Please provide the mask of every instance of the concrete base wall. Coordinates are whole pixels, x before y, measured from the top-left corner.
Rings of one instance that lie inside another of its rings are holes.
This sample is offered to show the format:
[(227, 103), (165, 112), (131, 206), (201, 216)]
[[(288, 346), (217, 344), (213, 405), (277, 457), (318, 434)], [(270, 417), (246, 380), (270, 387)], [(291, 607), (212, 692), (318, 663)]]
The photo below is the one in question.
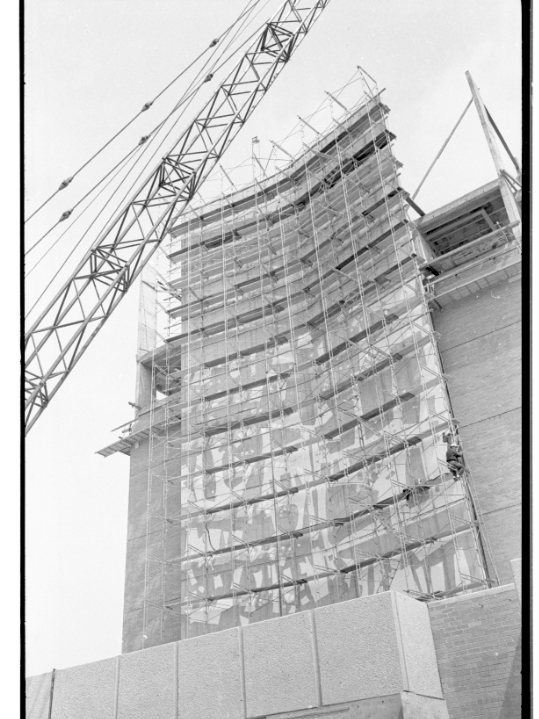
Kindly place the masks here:
[(417, 695), (409, 692), (401, 692), (401, 693), (336, 705), (319, 709), (295, 712), (289, 712), (271, 715), (271, 719), (448, 719), (447, 707), (444, 700)]
[[(55, 675), (51, 719), (200, 719), (250, 719), (296, 717), (332, 719), (343, 715), (357, 719), (448, 719), (439, 677), (427, 606), (399, 593), (392, 591), (191, 639), (166, 644), (95, 663), (58, 671)], [(51, 674), (29, 678), (27, 688), (27, 719), (49, 719)]]
[(516, 558), (511, 561), (511, 565), (513, 574), (513, 578), (516, 590), (518, 595), (519, 601), (522, 602), (522, 558)]
[(520, 645), (521, 619), (519, 596), (513, 584), (427, 604), (391, 591), (178, 642), (171, 643), (56, 672), (51, 707), (51, 673), (27, 679), (26, 719), (267, 719), (481, 719), (516, 719), (521, 716)]
[(444, 695), (451, 719), (516, 719), (521, 717), (521, 618), (519, 597), (513, 584), (429, 604), (431, 623)]
[(51, 699), (51, 694), (53, 675), (51, 671), (47, 673), (30, 677), (26, 679), (25, 701), (26, 715), (26, 719), (48, 719)]

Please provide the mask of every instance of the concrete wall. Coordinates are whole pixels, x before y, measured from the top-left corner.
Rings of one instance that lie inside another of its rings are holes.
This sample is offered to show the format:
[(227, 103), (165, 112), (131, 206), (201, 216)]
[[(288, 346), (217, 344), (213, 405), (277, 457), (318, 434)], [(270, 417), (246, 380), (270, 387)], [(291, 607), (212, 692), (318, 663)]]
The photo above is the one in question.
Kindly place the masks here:
[[(356, 719), (447, 719), (448, 715), (442, 695), (427, 606), (402, 594), (390, 591), (218, 633), (163, 645), (94, 663), (56, 672), (51, 719), (202, 719), (251, 719), (267, 717), (311, 717), (338, 718), (345, 712)], [(50, 679), (49, 674), (30, 678), (27, 687), (27, 719), (49, 719)]]
[(27, 678), (26, 683), (26, 719), (48, 719), (51, 696), (51, 685), (53, 677), (52, 671), (47, 673)]
[(466, 461), (477, 498), (483, 532), (491, 546), (493, 559), (501, 584), (511, 582), (513, 578), (510, 560), (521, 555), (520, 538), (521, 520), (521, 315), (519, 282), (504, 282), (452, 303), (434, 314), (434, 327), (440, 334), (439, 346), (446, 375), (454, 414), (460, 425), (460, 433)]
[(520, 646), (521, 626), (520, 605), (518, 595), (512, 584), (436, 602), (429, 604), (431, 623), (444, 695), (451, 719), (516, 719), (521, 717), (521, 650)]
[(180, 544), (178, 527), (162, 520), (164, 515), (173, 516), (179, 503), (179, 489), (163, 481), (167, 474), (172, 474), (180, 452), (179, 448), (153, 445), (146, 439), (131, 451), (125, 584), (124, 589), (123, 640), (122, 652), (130, 652), (142, 648), (143, 636), (147, 647), (180, 638), (180, 627), (173, 624), (175, 616), (154, 608), (179, 593), (179, 589), (173, 566), (164, 567), (163, 558), (174, 559)]
[(518, 596), (520, 602), (522, 602), (522, 558), (516, 558), (511, 561), (511, 565), (512, 569), (515, 588), (517, 592)]

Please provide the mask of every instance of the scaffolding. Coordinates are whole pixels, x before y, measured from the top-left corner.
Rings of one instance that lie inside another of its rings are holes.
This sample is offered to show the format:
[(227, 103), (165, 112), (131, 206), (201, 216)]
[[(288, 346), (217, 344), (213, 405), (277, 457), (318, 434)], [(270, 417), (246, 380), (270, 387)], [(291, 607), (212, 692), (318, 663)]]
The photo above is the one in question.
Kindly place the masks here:
[(142, 608), (130, 628), (132, 649), (193, 636), (395, 588), (425, 601), (491, 585), (468, 474), (456, 481), (446, 466), (444, 434), (456, 435), (423, 283), (421, 245), (407, 214), (406, 194), (401, 187), (382, 93), (359, 71), (365, 92), (351, 110), (330, 93), (324, 107), (332, 117), (329, 129), (318, 131), (312, 116), (298, 122), (299, 149), (293, 154), (274, 142), (269, 157), (261, 157), (259, 139), (253, 138), (249, 186), (236, 190), (231, 169), (222, 170), (220, 196), (183, 214), (149, 283), (167, 325), (163, 342), (159, 334), (138, 360), (151, 374), (147, 406), (141, 406), (123, 441), (146, 453), (146, 505), (137, 510), (145, 520), (136, 571), (144, 567)]

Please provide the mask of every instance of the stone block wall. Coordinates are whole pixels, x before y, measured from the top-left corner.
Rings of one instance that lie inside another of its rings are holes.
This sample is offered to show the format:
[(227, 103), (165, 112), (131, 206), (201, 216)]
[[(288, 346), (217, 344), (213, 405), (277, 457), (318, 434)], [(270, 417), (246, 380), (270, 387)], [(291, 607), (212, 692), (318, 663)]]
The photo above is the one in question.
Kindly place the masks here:
[(516, 719), (521, 717), (521, 618), (519, 597), (513, 584), (431, 603), (429, 607), (431, 622), (443, 692), (451, 719)]
[[(355, 719), (448, 719), (439, 677), (427, 606), (399, 593), (391, 591), (178, 642), (173, 642), (98, 662), (56, 672), (50, 719), (141, 719), (248, 719), (310, 717), (339, 718), (344, 712)], [(49, 719), (51, 674), (29, 678), (27, 688), (27, 719)]]

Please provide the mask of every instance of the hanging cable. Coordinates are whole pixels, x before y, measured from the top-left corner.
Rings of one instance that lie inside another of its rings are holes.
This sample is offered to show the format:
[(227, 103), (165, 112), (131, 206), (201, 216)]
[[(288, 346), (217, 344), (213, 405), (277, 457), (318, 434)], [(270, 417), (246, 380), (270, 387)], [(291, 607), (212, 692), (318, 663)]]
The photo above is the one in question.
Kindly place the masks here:
[[(185, 104), (180, 115), (176, 119), (150, 157), (118, 204), (118, 208), (129, 197), (137, 183), (156, 155), (157, 153), (185, 113), (199, 89), (208, 80), (204, 79), (193, 91), (189, 96), (184, 96), (177, 104), (165, 119), (151, 134), (160, 130), (168, 119), (172, 116), (175, 111)], [(215, 64), (222, 57), (224, 53), (214, 61), (214, 65), (211, 70), (213, 74), (218, 71), (236, 54), (260, 32), (258, 28), (247, 38), (216, 67)], [(264, 7), (271, 1), (266, 0)], [(261, 1), (262, 0), (257, 0), (257, 4)], [(242, 30), (238, 29), (237, 34)], [(234, 39), (229, 42), (234, 42)]]
[[(258, 30), (258, 29), (246, 39), (223, 61), (217, 67), (215, 64), (223, 57), (224, 51), (214, 60), (214, 67), (192, 91), (190, 94), (187, 94), (197, 78), (193, 79), (184, 94), (164, 119), (157, 125), (146, 135), (140, 138), (138, 145), (133, 148), (118, 162), (116, 166), (105, 175), (69, 210), (63, 213), (59, 220), (46, 231), (29, 249), (25, 251), (25, 255), (30, 253), (34, 249), (63, 221), (69, 217), (77, 206), (81, 204), (107, 177), (139, 147), (145, 144), (149, 139), (154, 137), (162, 128), (172, 115), (184, 105), (189, 103), (204, 84), (210, 81), (213, 77), (215, 72), (222, 68), (227, 62), (251, 40)], [(229, 46), (234, 42), (242, 27), (240, 26), (230, 41)], [(259, 3), (263, 0), (256, 0), (255, 5), (251, 8), (251, 12)], [(199, 73), (199, 75), (206, 69), (207, 61)], [(269, 0), (266, 0), (264, 7), (268, 4)], [(173, 126), (176, 125), (181, 116), (180, 116)], [(170, 130), (165, 137), (166, 138), (170, 134)], [(141, 172), (147, 167), (147, 163)], [(185, 112), (186, 106), (181, 114)], [(154, 151), (152, 157), (156, 156)]]
[(210, 44), (160, 91), (154, 97), (152, 100), (146, 102), (138, 112), (129, 120), (106, 142), (69, 177), (63, 180), (57, 189), (35, 210), (23, 221), (26, 223), (43, 209), (59, 192), (68, 187), (77, 175), (84, 169), (97, 157), (117, 138), (159, 99), (167, 90), (190, 70), (209, 51), (216, 47), (219, 43), (244, 16), (252, 11), (261, 0), (254, 0), (254, 6), (249, 7), (253, 0), (249, 0), (248, 5), (229, 27), (219, 36), (212, 40)]
[[(74, 225), (82, 215), (112, 183), (120, 173), (122, 169), (121, 165), (125, 165), (129, 155), (124, 158), (112, 168), (104, 179), (110, 175), (116, 170), (118, 170), (114, 176), (88, 204), (79, 215), (53, 243), (26, 273), (25, 276), (28, 277), (65, 235)], [(73, 209), (80, 204), (97, 188), (96, 184), (84, 197), (80, 199)], [(78, 242), (66, 258), (67, 261), (73, 252), (79, 244)], [(106, 204), (113, 198), (112, 194)], [(59, 221), (52, 227), (55, 227), (61, 222)], [(130, 154), (136, 149), (134, 147)], [(81, 239), (86, 235), (86, 231)], [(101, 184), (102, 180), (101, 181), (97, 184)], [(44, 235), (41, 239), (45, 237)]]
[[(150, 163), (185, 113), (198, 91), (207, 80), (207, 75), (192, 92), (189, 96), (185, 95), (170, 112), (163, 122), (158, 125), (150, 134), (157, 132), (161, 129), (167, 120), (183, 105), (184, 105), (181, 113), (162, 139), (150, 158), (141, 170), (127, 191), (118, 205), (118, 207), (128, 198)], [(239, 52), (261, 31), (258, 26), (248, 37), (241, 41), (241, 44), (235, 49), (223, 60), (219, 62), (225, 53), (223, 52), (214, 61), (209, 74), (214, 74), (220, 70)], [(229, 46), (233, 43), (243, 28), (239, 27), (236, 31), (235, 36), (229, 42)], [(257, 14), (261, 12), (272, 0), (266, 0), (263, 6), (259, 9)], [(205, 66), (199, 72), (199, 76), (205, 70)], [(261, 0), (257, 0), (256, 4), (260, 4)], [(193, 86), (194, 80), (191, 83)], [(253, 17), (250, 22), (255, 18)]]
[(428, 177), (432, 169), (440, 157), (459, 125), (473, 101), (473, 99), (470, 99), (465, 108), (459, 117), (455, 125), (447, 138), (444, 142), (441, 147), (418, 186), (412, 195), (410, 200), (414, 200), (424, 183)]
[[(88, 233), (104, 211), (114, 195), (111, 195), (105, 204), (88, 226), (77, 242), (73, 247), (49, 282), (25, 315), (26, 320), (47, 291), (66, 265), (68, 261), (73, 255), (80, 245)], [(62, 237), (68, 232), (78, 219), (77, 217), (67, 229), (28, 272), (27, 276), (31, 273), (44, 258), (53, 248)], [(112, 183), (116, 176), (110, 180), (110, 181), (82, 212), (86, 211), (102, 192)], [(118, 176), (121, 170), (118, 170)]]
[[(117, 208), (122, 204), (132, 191), (134, 187), (158, 151), (179, 121), (185, 112), (187, 108), (200, 88), (207, 80), (208, 75), (206, 75), (203, 81), (188, 95), (185, 94), (162, 122), (151, 131), (147, 137), (158, 132), (172, 115), (183, 105), (184, 105), (182, 112), (155, 149), (150, 157), (144, 166), (139, 172), (137, 176), (130, 186), (128, 190), (117, 205)], [(78, 248), (90, 229), (100, 217), (106, 206), (105, 205), (99, 212), (85, 232), (66, 258), (60, 267), (51, 279), (27, 313), (26, 318), (33, 311), (38, 303), (46, 293), (67, 263), (68, 259), (73, 255), (74, 251)], [(217, 58), (214, 60), (213, 67), (210, 68), (211, 72), (207, 74), (213, 74), (219, 70), (236, 54), (260, 31), (258, 27), (249, 37), (242, 41), (240, 45), (234, 50), (222, 61), (216, 67), (216, 63), (220, 61), (224, 54), (224, 52)], [(105, 178), (113, 172), (115, 168), (109, 172), (109, 173), (96, 184), (77, 204), (79, 204), (92, 192), (98, 187)], [(243, 28), (240, 26), (236, 31), (235, 35), (229, 42), (229, 47), (234, 41)], [(133, 151), (133, 150), (138, 148), (134, 148), (114, 167), (117, 167), (122, 164)], [(251, 9), (252, 11), (262, 0), (257, 0)], [(271, 0), (266, 0), (266, 1), (261, 9), (263, 9)], [(37, 245), (45, 236), (43, 236), (31, 249)], [(106, 204), (107, 204), (108, 204), (114, 195), (113, 193)], [(52, 227), (56, 227), (62, 220), (60, 220)], [(199, 74), (206, 69), (203, 67), (199, 73)], [(36, 265), (31, 268), (30, 272), (34, 270)], [(191, 87), (194, 83), (196, 78), (191, 83)], [(114, 191), (116, 192), (121, 188), (118, 188)], [(205, 65), (209, 65), (207, 61)], [(151, 140), (156, 139), (155, 136)], [(49, 230), (46, 235), (50, 232)], [(115, 211), (111, 214), (113, 215)]]
[[(121, 165), (129, 158), (137, 148), (135, 146), (105, 175), (82, 197), (75, 203), (71, 209), (63, 213), (59, 220), (53, 225), (31, 246), (25, 251), (25, 255), (27, 255), (39, 245), (48, 234), (63, 221), (68, 218), (81, 203)], [(63, 233), (51, 246), (34, 266), (36, 266), (65, 233)], [(30, 270), (27, 274), (28, 274), (32, 271)]]

